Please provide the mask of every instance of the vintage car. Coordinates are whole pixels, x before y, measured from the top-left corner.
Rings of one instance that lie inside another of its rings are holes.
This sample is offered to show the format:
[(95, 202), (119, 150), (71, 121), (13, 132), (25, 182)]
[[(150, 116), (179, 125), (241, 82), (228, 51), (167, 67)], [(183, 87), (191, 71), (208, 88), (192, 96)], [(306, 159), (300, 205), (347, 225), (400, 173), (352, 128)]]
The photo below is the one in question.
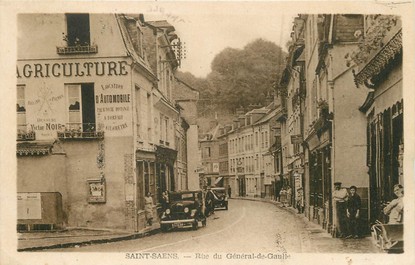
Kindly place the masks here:
[(206, 226), (206, 217), (204, 213), (205, 212), (204, 195), (202, 191), (180, 191), (176, 192), (169, 192), (169, 202), (166, 207), (162, 213), (160, 220), (160, 227), (163, 232), (167, 231), (173, 228), (181, 228), (190, 227), (197, 231), (200, 221), (202, 224), (202, 226)]
[[(223, 208), (227, 210), (228, 210), (228, 196), (225, 188), (221, 187), (216, 187), (208, 189), (206, 197), (210, 197), (212, 199), (214, 208)], [(210, 192), (210, 196), (209, 194)]]

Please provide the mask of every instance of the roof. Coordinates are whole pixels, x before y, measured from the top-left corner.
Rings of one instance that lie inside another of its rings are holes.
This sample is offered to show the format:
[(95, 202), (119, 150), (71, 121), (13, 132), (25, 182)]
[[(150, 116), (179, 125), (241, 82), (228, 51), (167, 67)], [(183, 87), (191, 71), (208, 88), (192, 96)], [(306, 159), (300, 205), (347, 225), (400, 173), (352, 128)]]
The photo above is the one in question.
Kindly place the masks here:
[(174, 26), (169, 23), (165, 20), (162, 20), (158, 21), (146, 21), (146, 25), (147, 24), (153, 27), (162, 29), (166, 29), (167, 32), (171, 32), (176, 30), (175, 29)]
[(274, 109), (272, 110), (267, 114), (256, 122), (254, 125), (263, 123), (268, 121), (275, 116), (280, 112), (280, 109)]
[(128, 19), (134, 19), (134, 18), (121, 15), (116, 15), (116, 17), (119, 27), (127, 53), (136, 62), (154, 79), (155, 77), (154, 73), (150, 67), (148, 63), (147, 63), (139, 56), (138, 55), (135, 50), (126, 26), (125, 24)]
[(179, 78), (177, 77), (174, 78), (180, 83), (184, 85), (193, 91), (200, 93), (199, 92), (199, 91), (194, 88)]
[[(207, 135), (198, 141), (210, 141), (217, 138), (220, 126), (222, 125), (218, 124), (216, 126), (211, 129), (204, 135)], [(211, 137), (208, 137), (209, 136)]]

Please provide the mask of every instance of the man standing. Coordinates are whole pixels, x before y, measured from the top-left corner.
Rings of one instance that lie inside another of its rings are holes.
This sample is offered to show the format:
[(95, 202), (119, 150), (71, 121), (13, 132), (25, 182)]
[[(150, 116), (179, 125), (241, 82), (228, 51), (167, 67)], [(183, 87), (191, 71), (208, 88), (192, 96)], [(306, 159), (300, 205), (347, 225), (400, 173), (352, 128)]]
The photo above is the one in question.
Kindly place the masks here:
[(347, 210), (346, 210), (348, 225), (348, 229), (349, 235), (345, 238), (359, 238), (359, 223), (361, 203), (361, 199), (359, 195), (356, 193), (357, 189), (356, 186), (351, 186), (349, 189), (350, 194), (347, 203)]
[(345, 226), (346, 216), (346, 203), (348, 199), (348, 193), (346, 189), (341, 187), (342, 183), (340, 182), (335, 182), (334, 185), (335, 189), (333, 192), (333, 199), (335, 204), (336, 216), (336, 233), (337, 237), (341, 237), (340, 238), (345, 236), (346, 224)]
[(228, 197), (231, 198), (231, 187), (232, 186), (228, 185)]
[(298, 214), (300, 214), (304, 212), (304, 203), (303, 188), (301, 187), (300, 186), (297, 190), (296, 204), (298, 212)]

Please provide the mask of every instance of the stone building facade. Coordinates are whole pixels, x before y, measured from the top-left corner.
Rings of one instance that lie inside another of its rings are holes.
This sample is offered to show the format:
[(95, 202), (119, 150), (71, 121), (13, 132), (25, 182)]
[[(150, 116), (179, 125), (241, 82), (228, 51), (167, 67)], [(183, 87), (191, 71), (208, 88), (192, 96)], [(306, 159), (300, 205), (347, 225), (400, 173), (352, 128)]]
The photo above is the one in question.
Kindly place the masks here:
[[(178, 62), (171, 46), (175, 38), (171, 34), (175, 29), (166, 22), (145, 22), (143, 15), (95, 14), (21, 14), (18, 18), (19, 37), (18, 42), (17, 81), (17, 158), (18, 223), (27, 228), (86, 227), (121, 229), (137, 231), (145, 227), (144, 194), (151, 192), (155, 201), (154, 214), (162, 191), (176, 189), (177, 151), (184, 143), (176, 138), (185, 139), (187, 127), (173, 101), (172, 96), (174, 72), (177, 68)], [(54, 194), (56, 205), (49, 208), (44, 206), (42, 197)], [(37, 214), (29, 215), (24, 213), (33, 212)]]

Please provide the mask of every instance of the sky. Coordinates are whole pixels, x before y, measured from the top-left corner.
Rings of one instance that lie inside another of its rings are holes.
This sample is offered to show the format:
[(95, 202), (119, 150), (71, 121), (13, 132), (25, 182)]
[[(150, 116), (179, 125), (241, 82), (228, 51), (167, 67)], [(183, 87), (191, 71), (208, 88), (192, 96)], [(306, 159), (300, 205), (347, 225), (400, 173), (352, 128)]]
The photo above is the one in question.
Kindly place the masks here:
[(146, 21), (157, 20), (166, 20), (175, 27), (176, 31), (182, 42), (185, 42), (186, 58), (182, 62), (180, 71), (189, 72), (198, 77), (205, 77), (211, 70), (210, 66), (212, 61), (217, 54), (227, 47), (238, 48), (242, 49), (247, 44), (258, 38), (262, 38), (274, 42), (285, 50), (286, 43), (289, 42), (293, 19), (298, 14), (294, 13), (285, 12), (276, 5), (269, 4), (263, 5), (255, 4), (257, 5), (239, 3), (215, 4), (205, 4), (200, 5), (194, 4), (192, 6), (186, 5), (177, 5), (172, 6), (155, 4), (147, 8), (143, 13)]

